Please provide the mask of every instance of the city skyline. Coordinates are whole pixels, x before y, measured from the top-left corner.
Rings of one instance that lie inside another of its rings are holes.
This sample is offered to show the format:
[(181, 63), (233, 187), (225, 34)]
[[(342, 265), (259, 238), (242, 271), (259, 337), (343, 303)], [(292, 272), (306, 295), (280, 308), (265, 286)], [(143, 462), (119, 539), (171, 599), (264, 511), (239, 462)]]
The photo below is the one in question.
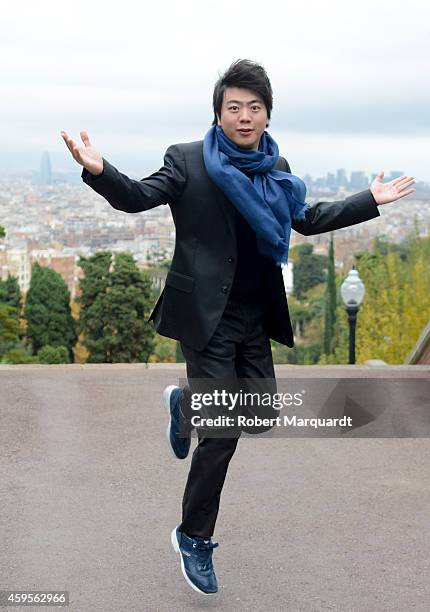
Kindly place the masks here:
[[(369, 175), (364, 171), (356, 169), (349, 172), (344, 168), (337, 168), (334, 172), (328, 171), (323, 175), (315, 178), (311, 173), (307, 173), (304, 177), (305, 183), (312, 187), (325, 187), (353, 189), (363, 189), (367, 188), (376, 176), (376, 172)], [(52, 185), (63, 181), (70, 182), (71, 173), (64, 173), (57, 171), (52, 166), (50, 152), (44, 151), (40, 158), (39, 169), (20, 173), (12, 173), (8, 176), (0, 176), (0, 179), (28, 178), (28, 173), (31, 172), (33, 183), (43, 185)], [(391, 170), (385, 173), (384, 180), (390, 181), (405, 174), (402, 170)], [(426, 182), (426, 191), (430, 186)]]
[[(430, 43), (428, 35), (429, 11), (426, 4), (412, 1), (412, 11), (405, 12), (398, 1), (372, 4), (369, 0), (349, 5), (335, 0), (328, 6), (308, 0), (297, 7), (267, 3), (261, 16), (261, 4), (252, 0), (242, 9), (221, 0), (214, 7), (191, 1), (179, 6), (170, 1), (153, 7), (125, 0), (120, 13), (107, 11), (99, 1), (87, 5), (79, 0), (71, 7), (46, 0), (26, 7), (24, 18), (19, 1), (2, 9), (2, 49), (8, 60), (0, 68), (4, 92), (0, 101), (0, 127), (7, 146), (0, 149), (0, 174), (38, 169), (41, 151), (49, 151), (53, 167), (63, 172), (80, 172), (59, 135), (62, 129), (79, 139), (79, 130), (87, 130), (94, 144), (107, 159), (125, 173), (143, 177), (157, 170), (162, 164), (164, 152), (170, 144), (202, 139), (212, 120), (211, 100), (214, 82), (233, 60), (243, 56), (262, 62), (270, 76), (274, 93), (274, 107), (269, 131), (279, 144), (280, 151), (289, 161), (293, 174), (318, 176), (342, 168), (364, 171), (369, 174), (400, 168), (420, 181), (430, 181), (428, 158), (430, 127), (428, 116), (430, 85), (426, 77)], [(103, 9), (103, 28), (95, 27)]]

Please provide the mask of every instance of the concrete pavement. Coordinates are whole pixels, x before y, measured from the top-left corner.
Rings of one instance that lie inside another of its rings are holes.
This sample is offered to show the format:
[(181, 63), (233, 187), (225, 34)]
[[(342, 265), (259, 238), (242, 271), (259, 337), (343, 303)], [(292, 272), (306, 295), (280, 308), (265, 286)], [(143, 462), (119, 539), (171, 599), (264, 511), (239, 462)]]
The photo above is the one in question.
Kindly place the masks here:
[[(181, 499), (190, 460), (174, 461), (165, 443), (166, 418), (160, 400), (162, 389), (186, 374), (181, 364), (108, 364), (77, 366), (0, 366), (1, 472), (1, 524), (0, 589), (64, 589), (70, 591), (70, 610), (78, 612), (180, 611), (187, 610), (268, 611), (426, 611), (430, 609), (430, 443), (427, 438), (361, 439), (284, 439), (242, 438), (229, 468), (214, 539), (221, 544), (214, 552), (214, 563), (220, 587), (219, 594), (204, 597), (190, 590), (180, 573), (179, 558), (170, 547), (170, 530), (180, 521)], [(287, 376), (291, 366), (277, 366), (277, 376)], [(352, 369), (330, 368), (325, 371), (337, 376)], [(306, 366), (293, 371), (313, 372)]]

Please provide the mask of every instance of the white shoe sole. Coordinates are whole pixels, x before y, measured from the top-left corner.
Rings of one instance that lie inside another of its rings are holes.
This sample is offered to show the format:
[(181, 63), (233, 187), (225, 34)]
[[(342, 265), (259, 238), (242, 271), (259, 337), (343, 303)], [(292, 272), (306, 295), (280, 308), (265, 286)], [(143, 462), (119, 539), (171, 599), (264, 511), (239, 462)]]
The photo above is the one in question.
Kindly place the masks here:
[(212, 595), (215, 593), (206, 593), (198, 588), (190, 579), (187, 574), (184, 566), (183, 557), (180, 551), (179, 543), (177, 537), (176, 528), (174, 528), (171, 533), (171, 541), (174, 551), (180, 555), (181, 567), (182, 572), (185, 579), (188, 584), (192, 589), (201, 594), (206, 595)]
[(170, 398), (172, 393), (175, 389), (179, 389), (180, 387), (174, 385), (170, 385), (164, 389), (163, 394), (163, 401), (165, 409), (169, 417), (169, 420), (166, 431), (166, 437), (170, 451), (175, 459), (180, 459), (175, 453), (170, 441), (171, 421), (170, 402)]

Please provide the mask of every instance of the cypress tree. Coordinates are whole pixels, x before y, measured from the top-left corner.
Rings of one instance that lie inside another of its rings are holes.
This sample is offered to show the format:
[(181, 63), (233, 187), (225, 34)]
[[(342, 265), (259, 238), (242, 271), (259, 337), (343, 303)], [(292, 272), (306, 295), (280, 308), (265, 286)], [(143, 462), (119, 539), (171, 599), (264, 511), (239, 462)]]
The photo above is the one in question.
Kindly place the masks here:
[(330, 355), (333, 350), (334, 335), (335, 331), (337, 299), (336, 292), (336, 279), (334, 253), (334, 247), (333, 234), (331, 231), (328, 258), (328, 269), (326, 285), (325, 307), (324, 326), (324, 333), (323, 350), (326, 355)]
[(66, 346), (70, 358), (73, 362), (73, 347), (76, 341), (76, 324), (71, 314), (70, 295), (67, 285), (59, 273), (35, 262), (32, 267), (30, 286), (27, 294), (24, 315), (27, 322), (27, 340), (31, 343), (32, 354), (36, 354), (45, 344), (53, 347)]

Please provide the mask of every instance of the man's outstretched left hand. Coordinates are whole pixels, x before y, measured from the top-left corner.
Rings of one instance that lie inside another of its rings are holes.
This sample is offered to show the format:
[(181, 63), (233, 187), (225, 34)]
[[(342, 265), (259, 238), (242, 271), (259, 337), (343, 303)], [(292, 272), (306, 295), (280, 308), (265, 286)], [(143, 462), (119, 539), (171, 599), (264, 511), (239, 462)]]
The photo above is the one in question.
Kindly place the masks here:
[(402, 176), (394, 179), (387, 183), (383, 183), (382, 180), (384, 175), (384, 171), (380, 171), (372, 183), (370, 187), (371, 192), (375, 200), (378, 205), (386, 204), (397, 200), (415, 191), (415, 189), (409, 187), (416, 182), (413, 176)]

